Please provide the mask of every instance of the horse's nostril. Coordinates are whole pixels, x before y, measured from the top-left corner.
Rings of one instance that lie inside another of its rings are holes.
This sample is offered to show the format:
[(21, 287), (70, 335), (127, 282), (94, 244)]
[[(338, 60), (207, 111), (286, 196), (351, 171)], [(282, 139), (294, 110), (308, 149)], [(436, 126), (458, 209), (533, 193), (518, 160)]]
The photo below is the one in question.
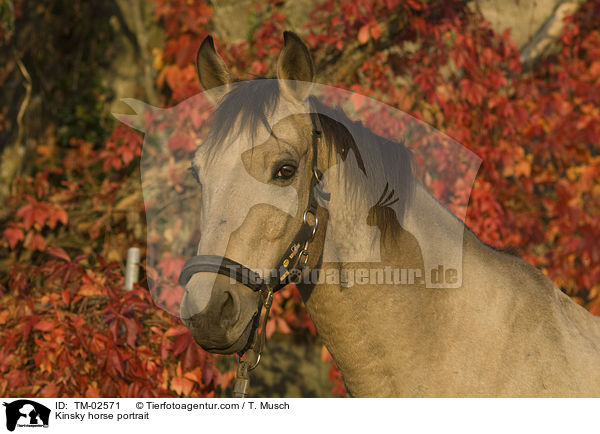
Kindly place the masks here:
[(234, 293), (229, 291), (225, 291), (225, 300), (222, 306), (220, 318), (220, 323), (221, 327), (226, 328), (233, 326), (238, 320), (240, 315), (240, 304), (237, 295)]

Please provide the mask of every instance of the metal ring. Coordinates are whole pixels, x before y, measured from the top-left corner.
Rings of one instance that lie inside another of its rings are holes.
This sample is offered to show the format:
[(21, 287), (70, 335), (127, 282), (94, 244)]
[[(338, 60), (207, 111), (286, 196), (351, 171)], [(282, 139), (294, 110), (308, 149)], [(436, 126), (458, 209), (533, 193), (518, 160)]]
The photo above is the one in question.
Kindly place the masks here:
[(308, 250), (304, 249), (300, 252), (300, 258), (304, 257), (304, 259), (300, 259), (300, 263), (301, 262), (303, 266), (306, 266), (309, 258), (309, 254)]
[[(258, 355), (256, 363), (251, 366), (248, 367), (248, 371), (251, 371), (257, 367), (259, 363), (261, 358), (261, 354), (259, 352)], [(238, 364), (239, 365), (243, 362), (240, 357), (238, 353), (238, 355), (236, 355)]]
[(250, 371), (251, 371), (255, 369), (258, 365), (260, 361), (261, 357), (261, 355), (259, 352), (258, 357), (256, 363), (252, 366), (247, 369)]
[(318, 226), (319, 221), (316, 212), (313, 211), (307, 208), (304, 212), (303, 218), (303, 222), (310, 225), (311, 224), (307, 221), (307, 217), (308, 213), (310, 213), (314, 216), (315, 220), (315, 224), (313, 228), (311, 236), (311, 240), (313, 239), (316, 233)]

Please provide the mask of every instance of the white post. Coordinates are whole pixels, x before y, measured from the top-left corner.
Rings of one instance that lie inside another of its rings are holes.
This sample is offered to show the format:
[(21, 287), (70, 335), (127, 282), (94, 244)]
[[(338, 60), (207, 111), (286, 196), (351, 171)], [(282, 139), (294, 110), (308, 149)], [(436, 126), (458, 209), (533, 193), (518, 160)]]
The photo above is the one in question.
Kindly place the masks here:
[(132, 291), (134, 283), (138, 282), (139, 276), (140, 249), (136, 247), (128, 248), (127, 254), (127, 258), (125, 276), (125, 291)]

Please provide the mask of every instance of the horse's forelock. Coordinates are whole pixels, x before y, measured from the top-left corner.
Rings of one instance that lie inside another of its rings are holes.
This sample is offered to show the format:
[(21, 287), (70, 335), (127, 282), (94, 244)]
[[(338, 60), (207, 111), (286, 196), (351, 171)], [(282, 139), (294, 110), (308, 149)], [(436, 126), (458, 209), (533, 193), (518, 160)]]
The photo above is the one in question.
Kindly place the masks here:
[(235, 82), (230, 90), (222, 99), (212, 115), (210, 131), (207, 136), (205, 144), (211, 150), (221, 149), (225, 143), (233, 141), (244, 132), (248, 132), (252, 142), (262, 126), (270, 133), (271, 129), (268, 119), (275, 111), (279, 105), (280, 89), (277, 80), (258, 78), (253, 80)]

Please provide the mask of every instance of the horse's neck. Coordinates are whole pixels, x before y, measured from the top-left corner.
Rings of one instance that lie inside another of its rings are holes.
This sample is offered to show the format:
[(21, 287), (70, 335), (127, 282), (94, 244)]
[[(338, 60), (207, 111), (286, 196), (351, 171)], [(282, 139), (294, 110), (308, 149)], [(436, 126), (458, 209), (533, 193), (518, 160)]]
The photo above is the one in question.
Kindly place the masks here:
[[(463, 225), (421, 187), (417, 186), (414, 199), (403, 222), (403, 231), (393, 243), (382, 241), (377, 246), (395, 246), (395, 252), (380, 255), (383, 262), (359, 263), (325, 263), (322, 272), (325, 276), (321, 284), (316, 285), (305, 304), (324, 342), (339, 366), (352, 393), (371, 395), (394, 395), (401, 385), (383, 382), (370, 375), (364, 376), (365, 372), (386, 372), (391, 369), (406, 369), (415, 363), (428, 364), (427, 358), (437, 354), (435, 338), (452, 320), (450, 310), (439, 305), (447, 302), (447, 296), (462, 291), (454, 289), (426, 289), (440, 286), (451, 287), (460, 286), (461, 273)], [(359, 276), (360, 269), (384, 270), (384, 281), (372, 281), (367, 284), (342, 285), (328, 278), (336, 273)], [(327, 227), (334, 234), (363, 247), (374, 245), (372, 239), (360, 239), (373, 235), (350, 226)], [(456, 283), (443, 285), (444, 272), (449, 269), (456, 269)], [(422, 284), (418, 275), (413, 283), (404, 273), (420, 268)], [(335, 219), (338, 210), (330, 209), (334, 224), (341, 225), (344, 219)], [(436, 270), (437, 279), (431, 279), (431, 270)], [(348, 243), (342, 241), (341, 245), (347, 248)], [(439, 265), (444, 267), (440, 277)], [(456, 305), (457, 300), (452, 300), (452, 305)], [(392, 281), (387, 280), (391, 272)]]
[(459, 288), (462, 284), (462, 264), (465, 228), (464, 224), (428, 193), (424, 189), (421, 185), (417, 184), (414, 199), (408, 210), (403, 223), (404, 229), (414, 236), (419, 244), (424, 264), (424, 280), (427, 288)]
[[(495, 251), (484, 244), (442, 205), (417, 184), (414, 198), (402, 222), (402, 228), (393, 239), (382, 237), (378, 244), (372, 242), (379, 234), (368, 229), (355, 218), (343, 218), (349, 211), (343, 207), (329, 207), (330, 225), (327, 230), (330, 238), (342, 240), (332, 247), (342, 247), (344, 256), (361, 258), (360, 249), (367, 249), (369, 254), (377, 253), (372, 246), (379, 246), (381, 262), (328, 262), (321, 267), (324, 276), (305, 299), (305, 305), (322, 339), (338, 365), (350, 391), (356, 396), (594, 396), (600, 386), (600, 377), (593, 378), (585, 374), (589, 366), (597, 366), (600, 355), (590, 343), (600, 339), (600, 322), (571, 301), (546, 277), (520, 259)], [(369, 270), (421, 269), (423, 281), (412, 282), (400, 273), (394, 273), (393, 284), (389, 284), (384, 270), (384, 282), (375, 282)], [(336, 282), (335, 275), (353, 273), (355, 278), (352, 286)], [(358, 274), (364, 275), (366, 269), (368, 284), (358, 284)]]

